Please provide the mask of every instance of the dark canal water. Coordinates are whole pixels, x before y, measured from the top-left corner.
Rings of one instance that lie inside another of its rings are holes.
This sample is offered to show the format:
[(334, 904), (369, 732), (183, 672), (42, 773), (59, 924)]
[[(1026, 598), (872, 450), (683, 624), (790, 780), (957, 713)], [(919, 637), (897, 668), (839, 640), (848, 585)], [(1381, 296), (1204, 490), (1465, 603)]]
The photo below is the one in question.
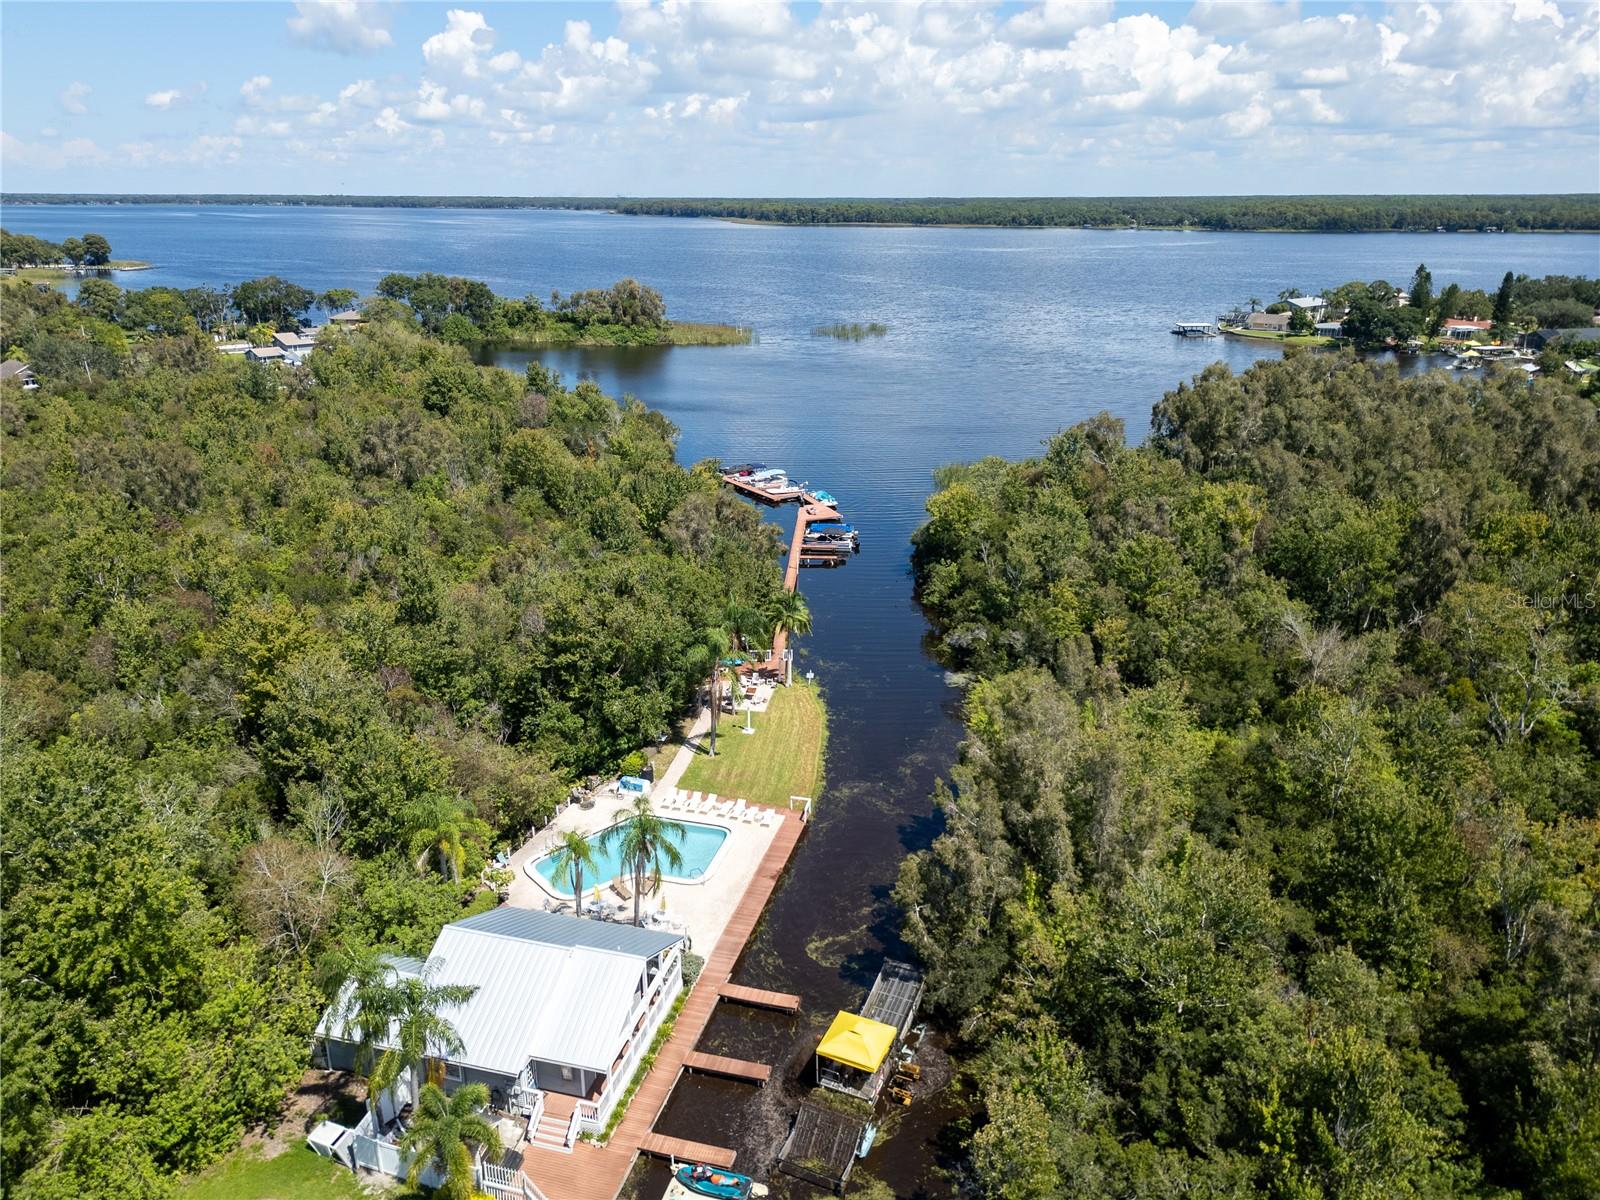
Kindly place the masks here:
[[(937, 466), (990, 454), (1025, 457), (1053, 432), (1104, 409), (1125, 420), (1131, 439), (1142, 439), (1160, 393), (1220, 358), (1240, 371), (1266, 350), (1225, 340), (1183, 341), (1166, 332), (1175, 319), (1201, 319), (1291, 286), (1308, 293), (1355, 278), (1403, 282), (1425, 260), (1436, 284), (1492, 288), (1507, 269), (1534, 275), (1600, 272), (1600, 239), (1578, 236), (1204, 234), (884, 228), (800, 229), (558, 212), (178, 207), (13, 208), (4, 214), (7, 228), (57, 239), (91, 230), (108, 236), (117, 255), (154, 261), (158, 269), (123, 276), (126, 286), (224, 284), (272, 272), (314, 288), (371, 288), (383, 273), (433, 271), (483, 278), (500, 294), (545, 296), (634, 276), (661, 290), (674, 317), (753, 325), (759, 338), (753, 346), (539, 353), (566, 377), (591, 376), (612, 394), (633, 393), (681, 427), (680, 458), (762, 459), (832, 491), (864, 534), (864, 551), (844, 569), (802, 575), (816, 630), (799, 644), (800, 665), (822, 679), (832, 721), (826, 785), (817, 816), (741, 967), (740, 981), (800, 993), (804, 1012), (797, 1019), (725, 1008), (709, 1028), (704, 1048), (804, 1069), (811, 1040), (836, 1008), (857, 1006), (884, 953), (898, 950), (888, 893), (903, 855), (928, 843), (938, 829), (928, 796), (957, 748), (959, 695), (924, 651), (925, 625), (912, 600), (906, 553)], [(663, 1132), (736, 1146), (743, 1167), (764, 1173), (785, 1133), (798, 1091), (790, 1082), (761, 1090), (696, 1078), (682, 1084), (662, 1122)], [(920, 1101), (864, 1164), (905, 1196), (948, 1196), (952, 1187), (939, 1173), (941, 1132), (954, 1109), (938, 1093)], [(839, 321), (883, 321), (888, 336), (855, 344), (810, 336), (812, 326)], [(641, 1168), (642, 1195), (658, 1196), (665, 1172)], [(504, 353), (497, 361), (517, 368), (530, 356)]]

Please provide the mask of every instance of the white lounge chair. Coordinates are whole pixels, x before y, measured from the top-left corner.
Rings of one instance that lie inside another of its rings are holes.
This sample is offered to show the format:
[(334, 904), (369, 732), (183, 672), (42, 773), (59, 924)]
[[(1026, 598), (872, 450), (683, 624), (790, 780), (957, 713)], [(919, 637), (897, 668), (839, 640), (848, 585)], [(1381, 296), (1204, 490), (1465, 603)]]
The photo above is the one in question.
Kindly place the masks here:
[(771, 828), (779, 818), (779, 816), (776, 810), (769, 808), (763, 811), (760, 823), (763, 828)]
[(743, 811), (742, 816), (742, 820), (747, 823), (754, 824), (758, 823), (761, 818), (762, 811), (759, 806), (749, 805)]
[(715, 793), (705, 793), (698, 811), (703, 814), (712, 814), (716, 808), (718, 803), (718, 799)]
[(745, 807), (745, 801), (742, 797), (734, 800), (727, 812), (730, 819), (737, 820), (742, 819)]

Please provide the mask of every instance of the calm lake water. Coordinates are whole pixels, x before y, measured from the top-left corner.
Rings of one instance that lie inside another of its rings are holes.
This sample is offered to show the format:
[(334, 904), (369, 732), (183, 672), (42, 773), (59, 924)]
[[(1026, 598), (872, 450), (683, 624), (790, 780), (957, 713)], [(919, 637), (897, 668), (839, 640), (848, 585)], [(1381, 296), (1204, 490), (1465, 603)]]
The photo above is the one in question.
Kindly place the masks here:
[[(832, 719), (825, 791), (816, 818), (741, 967), (740, 981), (799, 992), (804, 1014), (795, 1019), (725, 1008), (709, 1028), (704, 1048), (786, 1065), (792, 1081), (834, 1009), (858, 1006), (885, 952), (899, 953), (889, 893), (901, 858), (937, 832), (929, 792), (952, 760), (959, 735), (959, 697), (924, 651), (925, 624), (912, 600), (906, 553), (938, 465), (987, 455), (1028, 456), (1053, 432), (1105, 409), (1124, 420), (1131, 439), (1143, 438), (1155, 399), (1218, 358), (1240, 371), (1268, 350), (1228, 340), (1182, 340), (1167, 333), (1175, 319), (1202, 319), (1292, 286), (1308, 293), (1355, 278), (1403, 283), (1425, 261), (1436, 284), (1493, 289), (1507, 269), (1529, 274), (1600, 274), (1600, 239), (1584, 235), (1303, 235), (906, 228), (788, 228), (567, 212), (142, 206), (10, 208), (6, 228), (56, 239), (89, 231), (107, 235), (117, 256), (151, 260), (158, 268), (120, 277), (125, 286), (225, 284), (272, 272), (310, 287), (370, 289), (384, 273), (434, 271), (482, 278), (501, 294), (541, 296), (636, 277), (661, 290), (673, 317), (753, 325), (759, 339), (753, 346), (538, 353), (565, 377), (591, 376), (612, 394), (633, 393), (681, 427), (680, 459), (765, 460), (831, 491), (863, 534), (863, 551), (843, 569), (802, 574), (816, 629), (799, 644), (799, 663), (823, 681)], [(787, 1081), (763, 1089), (686, 1077), (660, 1126), (665, 1133), (736, 1146), (742, 1168), (763, 1173), (781, 1143), (799, 1089)], [(952, 1107), (921, 1101), (864, 1164), (905, 1196), (946, 1196), (952, 1189), (938, 1173)], [(888, 336), (854, 343), (810, 336), (814, 325), (882, 321)], [(664, 1172), (642, 1168), (641, 1175), (659, 1196)], [(506, 353), (496, 360), (516, 369), (531, 355)]]

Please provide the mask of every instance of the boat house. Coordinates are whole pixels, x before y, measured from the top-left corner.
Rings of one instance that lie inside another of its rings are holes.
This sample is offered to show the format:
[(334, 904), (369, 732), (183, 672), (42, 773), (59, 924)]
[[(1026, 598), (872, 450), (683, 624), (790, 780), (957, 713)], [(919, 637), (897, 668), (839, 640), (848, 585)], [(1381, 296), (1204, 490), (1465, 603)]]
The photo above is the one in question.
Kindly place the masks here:
[(922, 974), (904, 962), (886, 960), (859, 1015), (840, 1011), (824, 1035), (816, 1051), (817, 1080), (820, 1086), (875, 1103), (896, 1064), (895, 1051), (914, 1021), (924, 988)]
[[(395, 976), (425, 976), (433, 985), (458, 984), (477, 989), (465, 1003), (440, 1010), (459, 1036), (460, 1050), (429, 1058), (426, 1077), (450, 1092), (467, 1082), (486, 1085), (494, 1115), (512, 1122), (530, 1142), (540, 1130), (547, 1092), (575, 1098), (571, 1118), (563, 1132), (568, 1147), (584, 1132), (601, 1133), (682, 987), (683, 935), (521, 908), (503, 907), (444, 926), (426, 960), (391, 958)], [(359, 1167), (404, 1175), (397, 1144), (421, 1082), (409, 1066), (393, 1088), (379, 1097), (351, 1139), (340, 1139), (340, 1157)], [(317, 1029), (319, 1056), (331, 1069), (352, 1069), (356, 1059), (354, 1024), (338, 1002), (327, 1011)]]

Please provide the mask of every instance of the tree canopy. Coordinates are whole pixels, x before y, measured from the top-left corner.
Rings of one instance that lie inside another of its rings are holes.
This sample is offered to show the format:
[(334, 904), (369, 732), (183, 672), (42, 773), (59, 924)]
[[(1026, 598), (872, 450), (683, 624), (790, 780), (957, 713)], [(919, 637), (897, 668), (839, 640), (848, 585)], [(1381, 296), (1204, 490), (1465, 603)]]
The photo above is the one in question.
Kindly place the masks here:
[(946, 661), (972, 675), (961, 759), (937, 794), (946, 831), (905, 865), (897, 890), (909, 938), (929, 968), (929, 1001), (960, 1032), (958, 1051), (979, 1105), (965, 1167), (980, 1197), (1263, 1195), (1280, 1198), (1590, 1196), (1600, 1189), (1600, 874), (1600, 428), (1594, 400), (1563, 379), (1401, 377), (1348, 356), (1299, 354), (1237, 375), (1217, 364), (1161, 399), (1145, 446), (1126, 447), (1120, 423), (1103, 416), (1059, 434), (1035, 461), (986, 460), (942, 471), (914, 546), (915, 581)]
[[(8, 280), (0, 310), (0, 343), (39, 366), (40, 389), (0, 388), (5, 526), (0, 795), (3, 1162), (7, 1195), (165, 1195), (173, 1172), (199, 1168), (275, 1115), (303, 1069), (320, 1006), (317, 964), (370, 951), (424, 954), (442, 924), (498, 902), (483, 867), (495, 847), (518, 844), (584, 774), (613, 766), (691, 709), (704, 676), (690, 654), (729, 603), (769, 609), (781, 586), (774, 533), (748, 505), (722, 503), (714, 473), (675, 462), (675, 430), (660, 414), (534, 367), (524, 376), (473, 365), (462, 349), (382, 319), (325, 337), (303, 368), (263, 366), (217, 355), (182, 292), (94, 290), (79, 303)], [(302, 301), (291, 285), (262, 281), (262, 317), (289, 314)]]

